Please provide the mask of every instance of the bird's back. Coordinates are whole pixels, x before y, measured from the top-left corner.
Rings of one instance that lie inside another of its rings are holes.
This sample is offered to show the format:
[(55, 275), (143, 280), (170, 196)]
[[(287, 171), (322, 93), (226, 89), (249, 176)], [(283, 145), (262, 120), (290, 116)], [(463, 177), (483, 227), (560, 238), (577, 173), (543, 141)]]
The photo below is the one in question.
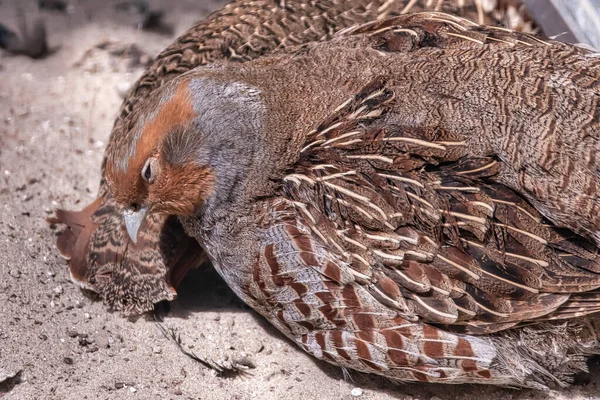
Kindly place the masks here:
[[(386, 102), (384, 115), (360, 121), (362, 125), (389, 135), (396, 131), (413, 140), (412, 144), (380, 150), (382, 156), (408, 151), (432, 163), (454, 162), (462, 157), (496, 157), (501, 167), (493, 179), (516, 191), (535, 206), (541, 214), (559, 226), (569, 228), (593, 240), (600, 225), (597, 181), (599, 177), (600, 165), (595, 155), (600, 149), (600, 110), (598, 106), (600, 59), (593, 52), (553, 41), (544, 41), (532, 36), (491, 28), (482, 28), (465, 20), (433, 13), (399, 17), (380, 25), (375, 24), (341, 35), (327, 43), (310, 45), (291, 55), (267, 57), (231, 70), (230, 79), (236, 79), (259, 88), (271, 114), (265, 140), (273, 157), (268, 163), (285, 170), (307, 143), (307, 135), (333, 114), (333, 110), (374, 81), (393, 97)], [(382, 30), (374, 36), (367, 33)]]
[[(264, 146), (265, 160), (246, 155), (255, 162), (249, 185), (277, 181), (280, 188), (267, 192), (253, 192), (246, 207), (223, 204), (232, 217), (224, 224), (205, 228), (202, 219), (185, 218), (187, 233), (196, 235), (233, 291), (311, 354), (336, 364), (399, 379), (459, 383), (470, 382), (533, 386), (553, 381), (562, 383), (581, 363), (551, 364), (567, 354), (583, 354), (597, 349), (597, 342), (575, 332), (582, 326), (580, 317), (600, 311), (600, 262), (597, 245), (593, 243), (596, 213), (581, 198), (596, 200), (594, 157), (598, 132), (596, 76), (600, 73), (600, 65), (594, 53), (557, 42), (486, 27), (444, 14), (423, 13), (372, 24), (344, 32), (330, 42), (306, 46), (290, 55), (277, 55), (248, 63), (241, 67), (194, 71), (183, 79), (242, 84), (258, 90), (266, 112), (257, 135)], [(521, 349), (512, 342), (514, 334), (538, 341), (545, 331), (549, 348)], [(220, 128), (235, 133), (234, 125)], [(565, 320), (564, 326), (546, 321)]]

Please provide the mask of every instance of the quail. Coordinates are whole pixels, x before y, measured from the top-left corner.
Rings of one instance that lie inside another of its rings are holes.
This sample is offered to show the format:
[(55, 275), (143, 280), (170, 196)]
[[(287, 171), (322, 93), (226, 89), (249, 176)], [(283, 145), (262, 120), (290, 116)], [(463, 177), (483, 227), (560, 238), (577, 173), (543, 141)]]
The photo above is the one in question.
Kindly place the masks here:
[(600, 307), (598, 158), (600, 132), (599, 95), (600, 58), (590, 50), (502, 28), (487, 27), (456, 16), (435, 12), (425, 12), (383, 19), (342, 30), (329, 41), (313, 43), (239, 64), (224, 63), (190, 70), (164, 84), (129, 113), (127, 130), (114, 137), (105, 167), (108, 191), (122, 210), (128, 235), (134, 243), (148, 217), (176, 215), (186, 234), (197, 241), (218, 273), (238, 296), (309, 354), (333, 364), (406, 382), (477, 383), (541, 388), (569, 383), (573, 373), (585, 368), (585, 357), (599, 350), (593, 315)]

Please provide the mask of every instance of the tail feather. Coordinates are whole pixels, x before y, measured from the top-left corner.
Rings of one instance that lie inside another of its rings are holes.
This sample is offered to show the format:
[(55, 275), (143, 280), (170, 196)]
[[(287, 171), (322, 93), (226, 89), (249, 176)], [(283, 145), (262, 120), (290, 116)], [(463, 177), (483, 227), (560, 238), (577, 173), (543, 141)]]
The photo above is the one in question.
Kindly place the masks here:
[(80, 211), (70, 211), (59, 209), (55, 210), (55, 217), (50, 217), (46, 220), (50, 223), (66, 224), (66, 229), (59, 233), (57, 240), (56, 245), (61, 255), (68, 260), (72, 278), (78, 283), (85, 282), (87, 263), (88, 250), (91, 237), (97, 227), (91, 217), (104, 200), (104, 197), (100, 197)]

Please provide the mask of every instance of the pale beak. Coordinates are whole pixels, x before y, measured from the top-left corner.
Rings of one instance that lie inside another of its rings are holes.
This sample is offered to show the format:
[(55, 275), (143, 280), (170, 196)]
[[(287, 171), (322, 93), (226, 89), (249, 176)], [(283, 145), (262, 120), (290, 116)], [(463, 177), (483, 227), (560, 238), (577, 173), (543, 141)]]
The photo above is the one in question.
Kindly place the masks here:
[(129, 209), (125, 210), (123, 214), (126, 228), (129, 236), (134, 243), (137, 243), (137, 239), (138, 233), (144, 221), (150, 207), (146, 207), (140, 208), (137, 212)]

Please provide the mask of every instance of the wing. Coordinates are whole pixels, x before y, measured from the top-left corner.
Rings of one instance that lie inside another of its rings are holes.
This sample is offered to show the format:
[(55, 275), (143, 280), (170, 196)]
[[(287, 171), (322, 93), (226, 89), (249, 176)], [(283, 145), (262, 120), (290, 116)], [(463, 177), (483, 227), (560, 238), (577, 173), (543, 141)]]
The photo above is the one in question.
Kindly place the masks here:
[(199, 267), (205, 260), (204, 253), (196, 241), (185, 234), (181, 226), (175, 217), (151, 216), (140, 232), (138, 243), (134, 245), (128, 238), (114, 199), (101, 197), (81, 211), (75, 212), (56, 210), (56, 218), (49, 218), (49, 222), (66, 224), (67, 228), (58, 234), (57, 245), (60, 252), (69, 262), (69, 269), (72, 280), (84, 289), (97, 293), (111, 309), (122, 311), (125, 315), (140, 314), (154, 309), (154, 304), (164, 300), (170, 301), (175, 299), (177, 287), (189, 269)]
[[(524, 30), (535, 30), (535, 24), (523, 11), (521, 5), (514, 1), (500, 2), (494, 10), (484, 15), (478, 1), (453, 1), (433, 2), (429, 0), (409, 1), (403, 0), (391, 1), (377, 0), (340, 1), (330, 0), (317, 2), (257, 0), (245, 0), (232, 2), (193, 27), (157, 56), (152, 65), (146, 70), (122, 104), (119, 116), (115, 122), (102, 164), (99, 199), (107, 195), (104, 169), (108, 154), (124, 140), (135, 120), (134, 110), (152, 92), (177, 76), (198, 66), (220, 61), (242, 62), (260, 57), (277, 49), (282, 50), (288, 47), (330, 38), (337, 30), (347, 27), (388, 16), (434, 8), (471, 17), (484, 18), (486, 23), (504, 24)], [(112, 216), (97, 224), (85, 219), (89, 209), (78, 212), (61, 212), (55, 221), (65, 223), (73, 229), (67, 229), (60, 240), (78, 245), (70, 249), (71, 254), (70, 269), (77, 282), (89, 285), (83, 277), (94, 273), (94, 269), (87, 271), (86, 260), (95, 252), (102, 254), (114, 254), (112, 247), (127, 250), (131, 244), (127, 236), (120, 229), (119, 221), (122, 210), (117, 204), (94, 203), (90, 207), (111, 210)], [(103, 248), (100, 243), (94, 244), (96, 251), (87, 246), (94, 229), (98, 229), (106, 234), (113, 228), (117, 229), (110, 237), (111, 247)], [(130, 257), (138, 268), (162, 270), (154, 265), (144, 266), (145, 261), (127, 251), (121, 253), (125, 268)], [(157, 248), (158, 236), (152, 239), (147, 231), (147, 241)], [(81, 236), (70, 232), (80, 231), (71, 220), (76, 220), (79, 226), (85, 227)], [(508, 19), (505, 15), (519, 16), (515, 19)], [(161, 273), (156, 278), (162, 280)]]
[(333, 227), (325, 218), (318, 222), (318, 214), (308, 211), (305, 206), (285, 199), (278, 199), (265, 207), (270, 210), (259, 225), (260, 252), (253, 269), (253, 278), (247, 287), (242, 288), (244, 300), (305, 350), (314, 356), (340, 366), (385, 375), (390, 378), (405, 381), (429, 381), (458, 383), (486, 379), (487, 383), (501, 382), (505, 377), (492, 375), (490, 368), (496, 352), (491, 342), (471, 336), (457, 335), (423, 323), (417, 314), (411, 310), (410, 300), (402, 296), (403, 287), (384, 277), (383, 267), (367, 275), (357, 267), (356, 258), (337, 239), (327, 234)]
[[(505, 170), (511, 167), (497, 157), (475, 156), (465, 145), (464, 136), (429, 125), (391, 123), (400, 93), (395, 93), (382, 77), (374, 81), (339, 107), (311, 133), (297, 165), (284, 180), (284, 193), (306, 217), (315, 233), (349, 264), (350, 268), (378, 302), (407, 316), (457, 332), (481, 334), (507, 329), (525, 321), (570, 317), (596, 312), (599, 304), (594, 290), (600, 287), (600, 260), (596, 246), (577, 234), (556, 226), (527, 201), (527, 197), (502, 183)], [(413, 16), (405, 28), (396, 22), (376, 23), (361, 32), (378, 32), (370, 36), (382, 49), (419, 47), (412, 40), (427, 40), (430, 46), (453, 47), (452, 25), (461, 20), (429, 13), (421, 29)], [(518, 35), (520, 41), (540, 44), (538, 38)], [(502, 31), (494, 40), (515, 40), (513, 32), (504, 39)], [(457, 40), (465, 41), (470, 33), (466, 28)], [(483, 35), (479, 29), (472, 35)]]
[(344, 249), (345, 245), (335, 239), (335, 226), (320, 214), (295, 201), (279, 198), (262, 205), (265, 212), (257, 223), (258, 241), (256, 261), (252, 265), (252, 279), (240, 287), (240, 296), (309, 354), (338, 366), (382, 375), (395, 380), (446, 383), (477, 383), (544, 388), (551, 384), (568, 382), (571, 374), (586, 367), (580, 362), (563, 362), (575, 354), (594, 350), (597, 341), (578, 340), (582, 333), (594, 330), (576, 323), (552, 325), (540, 324), (481, 338), (446, 330), (447, 326), (424, 322), (434, 315), (433, 320), (439, 320), (439, 311), (430, 300), (424, 300), (427, 307), (419, 308), (420, 300), (431, 296), (441, 303), (458, 279), (445, 278), (432, 267), (427, 270), (428, 278), (417, 278), (408, 269), (398, 268), (394, 270), (403, 274), (402, 281), (421, 286), (427, 281), (431, 288), (430, 295), (415, 297), (407, 285), (399, 282), (386, 264), (373, 262), (370, 274), (361, 260), (356, 267), (357, 254)]
[(600, 200), (597, 183), (600, 178), (600, 163), (595, 155), (600, 148), (600, 116), (598, 80), (600, 76), (600, 61), (595, 53), (578, 47), (496, 28), (482, 27), (456, 17), (434, 13), (424, 13), (370, 24), (354, 29), (355, 37), (345, 36), (341, 40), (359, 40), (390, 56), (391, 61), (397, 57), (404, 63), (396, 62), (386, 75), (396, 95), (392, 111), (387, 117), (388, 130), (398, 126), (429, 130), (413, 135), (429, 142), (447, 140), (449, 145), (411, 144), (414, 151), (438, 162), (469, 155), (494, 156), (503, 165), (493, 179), (518, 192), (542, 214), (558, 226), (565, 227), (600, 243)]

